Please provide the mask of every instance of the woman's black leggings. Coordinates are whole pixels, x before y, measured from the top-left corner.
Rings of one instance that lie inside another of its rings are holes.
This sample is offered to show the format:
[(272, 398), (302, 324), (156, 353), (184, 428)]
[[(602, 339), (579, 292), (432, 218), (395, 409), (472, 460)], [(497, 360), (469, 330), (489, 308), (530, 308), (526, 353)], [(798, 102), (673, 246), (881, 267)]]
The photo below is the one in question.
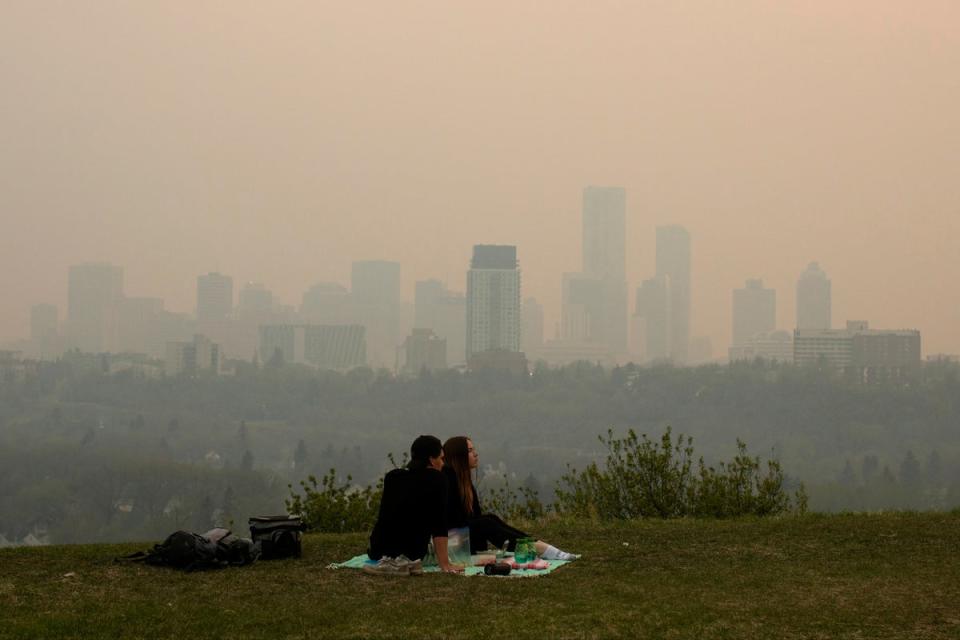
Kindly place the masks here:
[(499, 549), (507, 542), (509, 551), (514, 551), (517, 539), (531, 537), (526, 533), (512, 527), (497, 516), (492, 514), (485, 514), (475, 518), (469, 518), (467, 523), (470, 530), (470, 539), (471, 553), (477, 553), (487, 549), (488, 542)]

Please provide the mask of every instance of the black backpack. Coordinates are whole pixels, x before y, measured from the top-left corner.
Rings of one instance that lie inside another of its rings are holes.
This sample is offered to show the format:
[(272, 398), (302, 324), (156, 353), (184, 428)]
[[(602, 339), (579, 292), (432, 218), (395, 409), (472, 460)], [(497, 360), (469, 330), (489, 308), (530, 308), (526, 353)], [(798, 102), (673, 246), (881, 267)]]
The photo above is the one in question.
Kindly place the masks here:
[(251, 517), (249, 521), (251, 537), (255, 544), (259, 544), (262, 559), (300, 558), (302, 551), (301, 538), (306, 526), (299, 516), (283, 515), (269, 516)]
[(143, 563), (155, 566), (167, 566), (187, 572), (229, 566), (241, 566), (254, 562), (260, 555), (259, 548), (253, 541), (237, 537), (224, 530), (212, 530), (209, 534), (219, 531), (215, 536), (210, 537), (182, 530), (171, 534), (162, 542), (156, 545), (149, 551), (140, 551), (118, 559)]

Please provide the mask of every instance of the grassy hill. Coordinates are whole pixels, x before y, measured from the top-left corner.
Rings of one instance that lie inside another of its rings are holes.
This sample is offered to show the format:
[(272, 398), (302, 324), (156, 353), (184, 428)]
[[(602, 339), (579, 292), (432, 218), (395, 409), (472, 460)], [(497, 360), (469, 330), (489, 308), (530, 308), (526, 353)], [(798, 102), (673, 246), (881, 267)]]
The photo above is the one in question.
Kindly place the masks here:
[(782, 519), (718, 521), (688, 520), (617, 523), (553, 522), (542, 525), (538, 534), (585, 557), (543, 578), (514, 580), (429, 574), (421, 578), (370, 577), (353, 570), (328, 570), (327, 565), (365, 550), (365, 534), (307, 535), (302, 560), (257, 563), (251, 567), (190, 574), (148, 567), (114, 564), (111, 558), (149, 546), (145, 544), (66, 546), (0, 550), (0, 638), (404, 638), (579, 638), (600, 637), (683, 638), (960, 638), (960, 513), (815, 516)]

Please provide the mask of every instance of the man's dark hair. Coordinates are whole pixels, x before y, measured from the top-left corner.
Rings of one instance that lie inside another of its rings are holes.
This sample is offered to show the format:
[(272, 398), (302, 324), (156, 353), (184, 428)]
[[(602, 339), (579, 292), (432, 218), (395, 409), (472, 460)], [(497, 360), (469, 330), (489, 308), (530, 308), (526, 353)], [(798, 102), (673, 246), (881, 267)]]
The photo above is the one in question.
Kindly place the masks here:
[(420, 435), (413, 442), (410, 449), (411, 459), (410, 466), (426, 466), (430, 457), (440, 457), (442, 450), (442, 443), (437, 437), (429, 435)]

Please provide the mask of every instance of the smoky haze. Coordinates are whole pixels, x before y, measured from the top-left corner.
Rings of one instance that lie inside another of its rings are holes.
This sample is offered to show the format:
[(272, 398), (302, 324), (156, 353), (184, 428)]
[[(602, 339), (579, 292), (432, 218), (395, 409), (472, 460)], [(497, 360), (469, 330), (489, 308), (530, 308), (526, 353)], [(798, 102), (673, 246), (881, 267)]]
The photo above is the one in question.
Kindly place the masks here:
[(956, 239), (960, 226), (960, 5), (951, 1), (903, 2), (513, 2), (462, 8), (445, 2), (391, 3), (239, 2), (139, 3), (99, 0), (77, 3), (5, 2), (0, 63), (0, 297), (0, 340), (28, 335), (30, 305), (50, 301), (65, 315), (68, 266), (97, 259), (123, 266), (127, 294), (165, 298), (167, 309), (193, 312), (197, 274), (217, 271), (266, 284), (283, 303), (298, 304), (304, 290), (318, 280), (349, 284), (352, 260), (383, 259), (401, 262), (403, 297), (412, 300), (414, 280), (437, 278), (462, 291), (472, 244), (517, 244), (525, 296), (533, 295), (544, 305), (548, 338), (559, 318), (561, 273), (580, 269), (581, 189), (591, 184), (623, 186), (627, 195), (627, 274), (630, 292), (653, 273), (655, 226), (682, 223), (692, 236), (692, 335), (709, 335), (718, 354), (730, 340), (731, 291), (753, 277), (778, 291), (777, 326), (793, 328), (795, 280), (810, 261), (819, 261), (833, 282), (833, 323), (865, 318), (875, 327), (921, 329), (926, 353), (960, 352), (960, 311), (950, 290), (960, 277)]

